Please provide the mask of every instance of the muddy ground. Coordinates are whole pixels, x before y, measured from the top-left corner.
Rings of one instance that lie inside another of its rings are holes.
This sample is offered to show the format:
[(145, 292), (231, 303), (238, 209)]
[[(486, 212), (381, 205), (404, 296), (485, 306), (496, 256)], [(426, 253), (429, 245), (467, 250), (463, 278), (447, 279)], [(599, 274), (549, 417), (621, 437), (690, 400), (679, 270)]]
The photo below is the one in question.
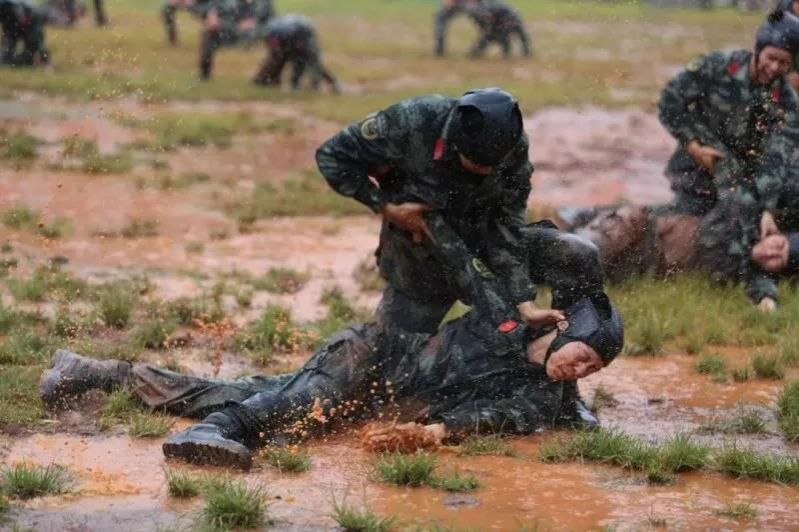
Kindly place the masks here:
[[(311, 280), (296, 294), (278, 295), (257, 291), (248, 310), (226, 302), (238, 325), (254, 319), (269, 301), (289, 306), (298, 321), (315, 320), (325, 313), (319, 297), (325, 288), (335, 284), (360, 305), (372, 310), (380, 294), (361, 290), (352, 273), (373, 252), (379, 230), (377, 217), (287, 217), (256, 221), (244, 234), (221, 206), (220, 198), (248, 192), (261, 182), (280, 181), (288, 172), (311, 165), (316, 146), (338, 129), (336, 125), (304, 116), (292, 108), (269, 104), (184, 105), (183, 110), (245, 111), (263, 121), (290, 118), (300, 123), (301, 134), (264, 133), (237, 135), (229, 148), (184, 148), (160, 155), (172, 173), (202, 171), (211, 179), (185, 188), (165, 190), (140, 185), (158, 177), (152, 165), (138, 164), (126, 175), (91, 175), (48, 168), (48, 158), (58, 159), (61, 140), (74, 135), (97, 142), (102, 152), (112, 152), (144, 133), (120, 125), (111, 118), (119, 111), (142, 118), (162, 110), (132, 102), (77, 105), (28, 95), (23, 101), (0, 101), (0, 118), (7, 129), (28, 131), (46, 141), (42, 158), (31, 165), (3, 165), (0, 181), (0, 212), (22, 203), (37, 209), (48, 219), (68, 216), (72, 226), (67, 236), (53, 240), (0, 226), (0, 241), (11, 243), (20, 259), (19, 275), (55, 255), (68, 258), (67, 270), (94, 282), (144, 273), (155, 284), (155, 296), (167, 300), (200, 294), (217, 280), (245, 272), (257, 277), (269, 267), (284, 266), (309, 272)], [(371, 505), (376, 512), (399, 515), (408, 526), (505, 530), (539, 526), (546, 530), (647, 529), (662, 516), (672, 529), (788, 530), (797, 526), (796, 488), (727, 479), (707, 474), (682, 475), (673, 486), (652, 487), (640, 478), (613, 468), (575, 464), (545, 465), (534, 459), (540, 436), (513, 439), (518, 458), (441, 456), (446, 466), (475, 474), (486, 486), (470, 495), (449, 495), (432, 490), (390, 488), (368, 481), (363, 470), (368, 458), (347, 434), (309, 444), (314, 466), (307, 474), (283, 474), (262, 463), (243, 477), (269, 487), (274, 528), (281, 530), (333, 529), (329, 511), (333, 498)], [(91, 422), (96, 411), (89, 406), (58, 417), (38, 429), (0, 436), (0, 454), (5, 462), (63, 463), (78, 477), (75, 493), (16, 504), (9, 522), (41, 531), (192, 529), (199, 503), (176, 502), (166, 496), (160, 440), (139, 440), (128, 437), (123, 426), (101, 433)], [(651, 113), (633, 109), (615, 110), (550, 108), (527, 118), (535, 166), (533, 204), (588, 205), (625, 200), (641, 203), (665, 201), (670, 195), (661, 171), (673, 144)], [(781, 385), (760, 379), (741, 384), (717, 384), (691, 370), (694, 358), (672, 347), (668, 356), (657, 358), (621, 358), (606, 370), (580, 384), (587, 399), (599, 385), (616, 399), (600, 411), (603, 422), (650, 441), (736, 415), (742, 402), (756, 406), (768, 421), (769, 433), (741, 438), (747, 444), (776, 454), (795, 453), (777, 434), (771, 407)], [(206, 377), (213, 372), (207, 345), (172, 351), (181, 367)], [(142, 215), (157, 222), (157, 236), (130, 239), (107, 236)], [(714, 512), (732, 502), (752, 502), (759, 513), (753, 521), (735, 521)], [(224, 377), (265, 370), (246, 359), (226, 354), (219, 374)], [(306, 353), (285, 357), (272, 372), (300, 365)], [(142, 358), (156, 363), (163, 355), (149, 351)], [(729, 360), (743, 360), (747, 353), (729, 351)], [(718, 445), (720, 436), (699, 436)], [(172, 431), (187, 426), (179, 419)]]

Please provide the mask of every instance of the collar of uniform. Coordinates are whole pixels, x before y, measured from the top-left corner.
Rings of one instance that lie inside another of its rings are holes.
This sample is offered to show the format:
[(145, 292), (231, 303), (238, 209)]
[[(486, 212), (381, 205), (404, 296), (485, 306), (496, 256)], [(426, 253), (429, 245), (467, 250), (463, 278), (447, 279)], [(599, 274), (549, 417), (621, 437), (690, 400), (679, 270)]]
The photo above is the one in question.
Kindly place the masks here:
[(751, 52), (743, 50), (732, 52), (726, 66), (726, 70), (729, 75), (736, 80), (744, 82), (749, 81), (749, 64), (751, 60)]

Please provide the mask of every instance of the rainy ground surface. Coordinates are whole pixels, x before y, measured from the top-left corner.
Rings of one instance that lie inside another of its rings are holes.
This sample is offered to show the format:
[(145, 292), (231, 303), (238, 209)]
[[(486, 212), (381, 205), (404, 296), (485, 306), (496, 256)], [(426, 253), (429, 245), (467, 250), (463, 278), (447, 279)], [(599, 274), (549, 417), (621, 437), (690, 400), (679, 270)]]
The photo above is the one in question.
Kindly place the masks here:
[[(55, 69), (42, 73), (13, 73), (0, 79), (0, 126), (4, 136), (26, 134), (35, 137), (32, 149), (20, 135), (14, 152), (0, 160), (0, 274), (0, 311), (40, 312), (30, 330), (41, 337), (40, 345), (0, 323), (0, 462), (65, 465), (76, 479), (72, 494), (15, 502), (0, 529), (135, 531), (195, 529), (202, 501), (177, 501), (166, 494), (160, 438), (144, 439), (129, 437), (127, 423), (100, 424), (105, 395), (96, 393), (70, 411), (53, 416), (42, 411), (31, 391), (56, 346), (91, 351), (97, 356), (124, 356), (209, 377), (233, 378), (248, 373), (276, 374), (300, 366), (310, 353), (306, 345), (244, 351), (231, 347), (237, 331), (246, 331), (273, 303), (289, 309), (300, 327), (330, 323), (331, 304), (320, 300), (334, 286), (357, 314), (368, 315), (376, 306), (380, 290), (363, 270), (372, 260), (380, 220), (346, 202), (336, 202), (314, 172), (313, 151), (345, 123), (397, 98), (421, 92), (457, 93), (470, 86), (503, 83), (521, 98), (535, 166), (531, 207), (592, 205), (615, 202), (656, 203), (670, 198), (662, 170), (674, 144), (654, 116), (655, 89), (693, 54), (708, 47), (740, 44), (741, 29), (757, 19), (724, 12), (715, 20), (693, 12), (649, 13), (625, 4), (617, 16), (609, 6), (574, 4), (561, 13), (551, 1), (523, 6), (540, 46), (536, 69), (520, 61), (472, 63), (461, 58), (471, 36), (466, 24), (455, 25), (451, 69), (427, 56), (418, 43), (429, 42), (429, 4), (397, 19), (398, 3), (379, 4), (351, 29), (346, 0), (324, 7), (315, 0), (293, 0), (291, 8), (313, 14), (330, 46), (329, 61), (345, 82), (343, 99), (287, 94), (239, 87), (261, 54), (256, 50), (223, 52), (215, 81), (201, 86), (194, 79), (195, 22), (182, 17), (184, 42), (177, 50), (164, 50), (160, 30), (125, 2), (132, 16), (116, 20), (107, 49), (101, 32), (83, 27), (82, 34), (54, 31)], [(681, 474), (673, 485), (653, 486), (640, 476), (611, 467), (575, 463), (552, 465), (539, 462), (536, 451), (549, 434), (510, 440), (519, 457), (463, 457), (444, 449), (440, 468), (475, 474), (484, 486), (462, 496), (424, 488), (390, 488), (368, 479), (369, 458), (347, 430), (307, 446), (313, 465), (305, 474), (282, 473), (260, 460), (242, 479), (268, 489), (274, 529), (324, 530), (336, 527), (330, 516), (333, 500), (369, 506), (380, 515), (397, 515), (403, 528), (444, 530), (644, 530), (661, 526), (682, 530), (791, 530), (799, 520), (799, 489), (705, 473)], [(625, 357), (580, 384), (584, 398), (606, 397), (599, 411), (602, 422), (651, 443), (681, 432), (694, 432), (696, 440), (719, 448), (731, 440), (769, 455), (796, 455), (778, 431), (773, 406), (787, 379), (798, 377), (791, 367), (783, 379), (720, 380), (694, 370), (699, 355), (686, 353), (684, 329), (665, 339), (660, 356)], [(208, 305), (230, 322), (223, 328), (204, 321), (180, 323), (154, 346), (140, 347), (138, 328), (162, 318), (175, 300)], [(729, 334), (730, 345), (701, 344), (703, 354), (719, 353), (729, 368), (748, 367), (753, 354), (769, 349), (774, 331), (792, 330), (781, 326)], [(101, 322), (95, 288), (134, 278), (139, 291), (130, 324), (116, 329)], [(66, 281), (37, 297), (33, 282), (46, 265), (59, 264), (58, 273), (90, 284), (69, 296)], [(743, 409), (756, 412), (765, 425), (758, 434), (732, 436), (708, 429), (739, 416)], [(717, 511), (736, 503), (751, 503), (757, 515), (749, 519), (723, 517)], [(270, 286), (261, 276), (281, 268), (288, 271), (289, 288)], [(656, 323), (672, 323), (679, 312), (667, 305), (653, 310)], [(8, 222), (10, 211), (33, 213), (25, 223)], [(4, 375), (18, 375), (26, 389), (15, 391)], [(636, 317), (645, 315), (626, 298), (622, 307)], [(79, 324), (64, 331), (59, 319), (71, 315)], [(642, 335), (635, 319), (628, 321), (633, 341)], [(142, 32), (141, 50), (129, 44), (132, 33)], [(386, 45), (378, 33), (397, 35), (396, 41)], [(187, 427), (188, 420), (175, 420), (171, 432)], [(695, 324), (713, 321), (698, 311)], [(165, 76), (163, 61), (176, 67)]]

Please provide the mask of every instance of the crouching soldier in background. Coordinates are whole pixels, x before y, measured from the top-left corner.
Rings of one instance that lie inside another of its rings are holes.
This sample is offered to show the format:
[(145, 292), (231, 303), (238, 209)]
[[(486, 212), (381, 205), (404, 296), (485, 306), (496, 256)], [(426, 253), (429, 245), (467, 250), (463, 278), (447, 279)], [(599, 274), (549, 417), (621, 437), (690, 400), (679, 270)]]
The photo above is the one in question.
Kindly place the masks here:
[(247, 46), (259, 40), (265, 32), (265, 28), (272, 14), (271, 2), (267, 0), (211, 0), (198, 8), (205, 21), (205, 27), (202, 38), (200, 53), (200, 77), (204, 80), (210, 79), (212, 72), (214, 55), (218, 49), (224, 46)]
[(468, 11), (471, 17), (480, 28), (480, 34), (470, 53), (471, 57), (475, 58), (483, 56), (488, 46), (493, 43), (498, 44), (502, 50), (503, 57), (508, 58), (511, 52), (511, 39), (515, 36), (519, 41), (522, 55), (529, 58), (532, 54), (531, 41), (520, 15), (508, 6), (499, 2), (483, 2), (470, 7)]
[(324, 80), (330, 87), (333, 92), (339, 92), (340, 88), (336, 79), (323, 65), (321, 61), (321, 52), (314, 27), (308, 19), (299, 15), (285, 15), (272, 20), (266, 27), (265, 36), (269, 52), (254, 80), (255, 84), (273, 86), (279, 85), (284, 67), (288, 64), (292, 63), (291, 87), (295, 91), (300, 89), (302, 77), (306, 74), (310, 79), (310, 88), (314, 90), (318, 89), (320, 82)]
[(436, 56), (441, 57), (445, 55), (445, 49), (447, 26), (453, 18), (460, 14), (467, 14), (469, 7), (479, 4), (483, 4), (484, 0), (443, 0), (439, 9), (436, 13), (434, 19), (435, 51)]
[(205, 12), (205, 5), (214, 0), (166, 0), (162, 8), (161, 14), (167, 35), (167, 39), (170, 45), (175, 46), (178, 44), (178, 33), (176, 17), (178, 11), (183, 10), (202, 20)]
[[(474, 432), (528, 434), (543, 428), (593, 425), (597, 424), (577, 395), (575, 381), (600, 370), (614, 359), (623, 345), (623, 322), (602, 289), (602, 273), (593, 247), (571, 235), (565, 235), (542, 224), (523, 228), (526, 252), (537, 257), (528, 272), (533, 281), (551, 285), (554, 303), (567, 319), (556, 326), (530, 327), (520, 321), (515, 308), (492, 290), (484, 271), (460, 260), (463, 249), (439, 247), (440, 261), (451, 263), (461, 281), (472, 288), (472, 309), (466, 315), (443, 326), (437, 334), (409, 333), (373, 323), (354, 325), (332, 336), (298, 372), (274, 378), (251, 377), (228, 383), (201, 379), (151, 367), (116, 361), (97, 361), (59, 350), (52, 369), (44, 374), (39, 391), (47, 406), (68, 405), (68, 399), (95, 387), (109, 391), (124, 385), (150, 406), (177, 415), (204, 418), (202, 422), (168, 438), (163, 448), (167, 458), (181, 458), (196, 463), (249, 468), (253, 450), (261, 445), (291, 442), (332, 428), (332, 421), (381, 414), (396, 415), (415, 423), (433, 445)], [(431, 226), (432, 235), (445, 238), (446, 226)]]
[(17, 66), (29, 66), (44, 65), (49, 63), (49, 53), (45, 45), (45, 35), (44, 28), (46, 20), (44, 12), (28, 0), (0, 0), (0, 28), (2, 28), (2, 36), (0, 40), (0, 65)]

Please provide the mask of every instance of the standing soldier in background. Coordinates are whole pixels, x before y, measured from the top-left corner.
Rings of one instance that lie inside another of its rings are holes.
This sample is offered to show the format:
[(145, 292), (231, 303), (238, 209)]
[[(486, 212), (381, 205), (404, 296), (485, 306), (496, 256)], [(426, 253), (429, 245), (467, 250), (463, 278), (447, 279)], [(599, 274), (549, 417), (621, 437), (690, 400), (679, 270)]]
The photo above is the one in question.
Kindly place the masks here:
[(481, 33), (471, 50), (470, 55), (474, 58), (483, 56), (487, 47), (493, 43), (500, 44), (504, 58), (510, 57), (511, 47), (511, 39), (514, 35), (519, 39), (522, 55), (529, 58), (532, 54), (530, 38), (524, 26), (522, 18), (510, 7), (499, 2), (483, 2), (470, 7), (468, 11), (470, 16), (480, 28)]
[(288, 63), (292, 63), (291, 88), (296, 91), (300, 89), (301, 79), (305, 73), (310, 77), (310, 89), (317, 90), (322, 79), (328, 84), (333, 92), (339, 92), (339, 87), (335, 78), (323, 65), (321, 61), (321, 52), (313, 25), (307, 18), (299, 15), (285, 15), (272, 20), (266, 27), (266, 40), (269, 52), (254, 80), (256, 84), (271, 86), (279, 85), (283, 69)]
[(205, 21), (205, 27), (202, 38), (200, 53), (200, 78), (206, 80), (210, 78), (212, 73), (214, 55), (218, 49), (224, 46), (248, 45), (262, 38), (267, 24), (273, 13), (271, 0), (211, 0), (202, 7), (201, 11)]
[[(96, 24), (99, 28), (108, 25), (108, 21), (105, 13), (104, 4), (104, 0), (93, 0)], [(77, 19), (76, 15), (80, 12), (77, 5), (77, 0), (66, 0), (67, 13), (71, 16), (69, 23), (69, 25), (74, 25)]]
[[(0, 0), (0, 28), (2, 28), (2, 36), (0, 40), (0, 65), (17, 66), (33, 66), (49, 64), (49, 53), (45, 45), (45, 36), (44, 29), (46, 21), (45, 13), (38, 6), (34, 5), (28, 0)], [(21, 45), (21, 50), (17, 50)]]
[(213, 0), (166, 0), (162, 8), (162, 18), (166, 31), (169, 44), (176, 47), (178, 40), (178, 36), (176, 19), (177, 11), (181, 10), (185, 10), (198, 18), (202, 19), (204, 12), (203, 6)]
[(466, 14), (469, 7), (483, 3), (484, 0), (443, 0), (440, 8), (437, 12), (434, 18), (435, 52), (436, 56), (441, 57), (445, 55), (445, 46), (447, 27), (452, 18), (460, 14)]

